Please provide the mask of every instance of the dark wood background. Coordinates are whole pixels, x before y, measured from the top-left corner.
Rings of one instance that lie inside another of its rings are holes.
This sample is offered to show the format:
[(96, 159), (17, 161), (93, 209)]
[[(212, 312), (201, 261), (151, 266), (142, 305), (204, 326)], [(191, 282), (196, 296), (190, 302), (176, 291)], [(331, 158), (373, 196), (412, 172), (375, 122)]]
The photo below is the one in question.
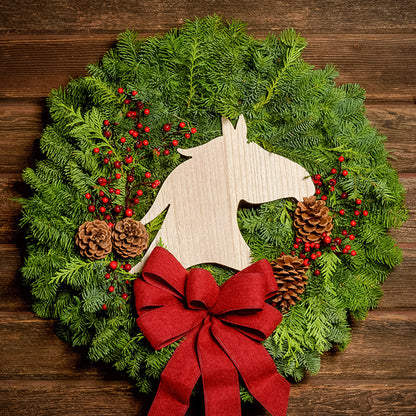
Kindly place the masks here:
[[(323, 354), (321, 372), (292, 387), (288, 415), (416, 415), (416, 357), (415, 353), (416, 327), (416, 219), (415, 212), (416, 170), (416, 88), (416, 2), (412, 0), (319, 0), (265, 1), (231, 0), (227, 1), (153, 0), (88, 1), (84, 0), (14, 1), (0, 0), (0, 139), (3, 150), (0, 154), (0, 247), (1, 257), (0, 280), (0, 415), (146, 415), (151, 398), (139, 394), (127, 378), (105, 366), (90, 364), (80, 351), (74, 350), (55, 335), (53, 321), (41, 320), (32, 313), (28, 295), (19, 282), (19, 269), (22, 264), (23, 238), (17, 227), (19, 204), (10, 199), (26, 194), (20, 175), (24, 167), (33, 165), (39, 137), (45, 120), (45, 100), (50, 90), (84, 74), (86, 64), (99, 60), (103, 53), (115, 43), (116, 34), (128, 28), (137, 30), (144, 36), (162, 33), (183, 23), (184, 19), (216, 13), (227, 18), (235, 17), (247, 21), (250, 34), (263, 38), (269, 31), (276, 32), (292, 26), (309, 40), (304, 59), (320, 68), (330, 61), (340, 70), (339, 83), (357, 82), (367, 90), (367, 108), (369, 120), (388, 138), (387, 147), (396, 159), (392, 161), (408, 193), (407, 202), (411, 216), (406, 225), (392, 233), (404, 251), (404, 260), (383, 286), (384, 296), (379, 308), (369, 313), (367, 320), (353, 323), (352, 341), (346, 351)], [(188, 415), (204, 415), (201, 398), (196, 397)], [(264, 411), (256, 405), (244, 408), (244, 415), (265, 415)]]

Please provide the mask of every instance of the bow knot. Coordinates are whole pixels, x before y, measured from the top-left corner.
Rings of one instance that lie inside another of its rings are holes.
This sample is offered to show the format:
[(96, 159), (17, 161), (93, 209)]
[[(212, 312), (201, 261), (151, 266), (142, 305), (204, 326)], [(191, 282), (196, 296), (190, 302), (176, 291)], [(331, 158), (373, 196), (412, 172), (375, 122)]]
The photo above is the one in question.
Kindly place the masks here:
[(135, 280), (134, 289), (138, 316), (137, 323), (144, 335), (155, 349), (160, 349), (184, 337), (162, 373), (158, 392), (148, 416), (159, 416), (163, 415), (182, 416), (189, 405), (189, 397), (198, 378), (202, 376), (205, 397), (206, 416), (236, 416), (241, 414), (238, 372), (253, 396), (274, 416), (285, 416), (290, 385), (276, 370), (274, 362), (260, 342), (266, 339), (281, 321), (283, 315), (264, 301), (275, 294), (277, 287), (270, 265), (265, 259), (253, 264), (232, 277), (219, 288), (209, 270), (197, 268), (186, 271), (171, 253), (160, 247), (156, 247), (148, 258), (143, 270), (143, 279)]

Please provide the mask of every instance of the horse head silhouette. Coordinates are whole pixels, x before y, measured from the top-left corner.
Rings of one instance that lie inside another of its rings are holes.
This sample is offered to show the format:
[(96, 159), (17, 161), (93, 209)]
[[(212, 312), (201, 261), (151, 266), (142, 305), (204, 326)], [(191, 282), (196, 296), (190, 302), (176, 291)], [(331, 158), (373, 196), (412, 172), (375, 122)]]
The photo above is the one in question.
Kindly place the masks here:
[(254, 204), (264, 203), (283, 198), (292, 197), (299, 199), (314, 194), (315, 189), (309, 174), (304, 168), (284, 157), (268, 152), (253, 142), (247, 143), (247, 128), (243, 115), (240, 116), (235, 130), (228, 119), (222, 118), (222, 135), (201, 146), (188, 149), (178, 149), (180, 154), (191, 157), (176, 168), (164, 182), (153, 204), (141, 221), (144, 225), (158, 216), (163, 210), (168, 209), (165, 219), (159, 232), (147, 251), (142, 261), (132, 269), (132, 273), (139, 272), (150, 253), (160, 240), (163, 244), (181, 263), (185, 268), (202, 263), (217, 263), (240, 271), (251, 263), (250, 250), (240, 233), (237, 221), (237, 211), (239, 203), (243, 201)]

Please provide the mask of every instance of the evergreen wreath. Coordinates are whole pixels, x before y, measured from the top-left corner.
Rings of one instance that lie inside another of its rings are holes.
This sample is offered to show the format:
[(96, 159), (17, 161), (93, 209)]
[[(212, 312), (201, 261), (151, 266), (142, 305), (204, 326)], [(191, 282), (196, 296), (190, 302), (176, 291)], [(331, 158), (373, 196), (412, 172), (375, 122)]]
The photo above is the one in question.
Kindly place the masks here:
[[(89, 75), (71, 81), (65, 89), (53, 90), (48, 100), (51, 121), (42, 134), (40, 145), (43, 156), (34, 169), (26, 168), (23, 179), (33, 190), (33, 196), (21, 201), (23, 206), (21, 225), (27, 231), (27, 253), (22, 273), (33, 294), (33, 309), (40, 317), (57, 319), (59, 336), (76, 346), (85, 346), (90, 360), (110, 363), (118, 370), (127, 371), (142, 393), (151, 391), (178, 343), (155, 352), (137, 329), (131, 281), (136, 277), (127, 273), (142, 257), (126, 258), (110, 248), (98, 259), (83, 257), (75, 243), (75, 237), (82, 223), (100, 220), (114, 226), (125, 218), (140, 220), (152, 204), (161, 183), (184, 160), (175, 149), (194, 147), (221, 135), (221, 115), (235, 120), (243, 113), (248, 125), (248, 139), (305, 167), (312, 176), (318, 201), (325, 201), (332, 223), (330, 233), (321, 232), (310, 241), (298, 229), (307, 227), (304, 220), (299, 226), (296, 201), (289, 199), (239, 209), (238, 216), (240, 229), (252, 252), (254, 260), (266, 258), (282, 270), (292, 263), (307, 276), (301, 277), (302, 287), (285, 304), (283, 321), (264, 343), (282, 375), (299, 381), (306, 371), (317, 373), (320, 366), (320, 355), (334, 346), (344, 349), (350, 340), (349, 316), (362, 320), (369, 309), (376, 307), (382, 293), (380, 285), (401, 259), (401, 251), (386, 231), (405, 222), (404, 190), (395, 171), (388, 162), (383, 137), (370, 124), (365, 115), (363, 89), (355, 84), (335, 86), (336, 70), (331, 64), (318, 71), (300, 58), (307, 42), (291, 29), (259, 41), (247, 34), (243, 23), (236, 21), (225, 23), (216, 16), (188, 22), (180, 29), (174, 29), (164, 35), (141, 40), (131, 30), (120, 34), (116, 46), (105, 54), (100, 63), (87, 66)], [(220, 285), (233, 273), (219, 266), (207, 265)], [(145, 227), (152, 241), (163, 221), (162, 215)], [(242, 387), (242, 400), (250, 400), (251, 395)], [(289, 290), (291, 286), (281, 280), (279, 285)]]

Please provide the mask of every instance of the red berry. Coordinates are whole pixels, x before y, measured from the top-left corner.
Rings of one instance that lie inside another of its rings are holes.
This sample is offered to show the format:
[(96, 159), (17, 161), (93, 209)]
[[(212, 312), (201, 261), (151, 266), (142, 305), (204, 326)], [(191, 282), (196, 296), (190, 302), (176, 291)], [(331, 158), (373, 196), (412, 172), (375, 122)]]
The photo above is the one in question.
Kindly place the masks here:
[(303, 264), (304, 266), (308, 266), (310, 261), (308, 260), (310, 259), (304, 259)]
[(140, 202), (138, 198), (134, 198), (133, 200), (134, 204), (138, 204)]
[(335, 251), (337, 249), (336, 246), (332, 246), (330, 247), (332, 251)]
[(123, 292), (122, 297), (125, 301), (128, 297), (129, 296), (125, 293), (124, 294)]
[(351, 246), (350, 245), (346, 245), (345, 248), (346, 249), (349, 251), (351, 248)]
[(191, 128), (190, 132), (193, 134), (195, 134), (197, 131), (197, 129), (195, 128)]
[(343, 209), (342, 208), (339, 212), (340, 215), (344, 215), (345, 214), (345, 210)]
[(151, 177), (151, 173), (150, 172), (146, 172), (145, 175), (146, 178), (150, 178)]
[(130, 271), (132, 267), (131, 264), (127, 263), (124, 265), (124, 270), (128, 272), (129, 271)]
[(143, 125), (142, 123), (137, 123), (137, 128), (140, 129), (144, 126)]
[(185, 133), (184, 136), (187, 140), (188, 139), (190, 138), (190, 134), (189, 133)]
[(144, 111), (144, 114), (148, 115), (150, 112), (150, 110), (146, 108), (147, 109), (144, 109), (143, 113)]
[(171, 129), (171, 124), (165, 124), (163, 127), (163, 129), (165, 132), (169, 132)]
[(112, 286), (111, 285), (108, 289), (109, 292), (114, 292), (115, 288)]
[(136, 107), (139, 109), (142, 109), (144, 105), (143, 102), (139, 101), (136, 103)]
[(172, 141), (172, 145), (175, 146), (179, 145), (178, 144), (178, 139), (177, 141), (176, 139)]
[(165, 150), (164, 151), (164, 155), (169, 155), (169, 153), (170, 153), (168, 149), (167, 149)]
[(129, 111), (126, 113), (126, 117), (131, 118), (133, 115), (132, 111)]
[(322, 253), (319, 251), (316, 252), (317, 257), (321, 257)]
[(128, 175), (127, 177), (127, 181), (130, 183), (132, 183), (134, 180), (134, 176), (132, 175)]
[(99, 196), (102, 197), (105, 195), (104, 191), (100, 190), (99, 192)]
[(125, 162), (128, 164), (132, 163), (133, 162), (133, 158), (132, 156), (128, 156), (125, 158)]
[(336, 239), (334, 240), (336, 244), (341, 244), (342, 241), (341, 238), (337, 237), (338, 238), (334, 238)]
[(327, 244), (330, 244), (332, 240), (331, 237), (328, 236), (324, 238), (324, 242)]
[(111, 229), (114, 225), (112, 222), (109, 222), (108, 225)]
[(110, 279), (111, 276), (110, 273), (106, 273), (105, 276), (106, 279)]
[(131, 92), (132, 97), (133, 96), (137, 95), (137, 90), (136, 92), (135, 90)]
[(142, 196), (143, 195), (143, 191), (139, 189), (137, 192), (138, 197), (139, 196)]
[(355, 256), (357, 254), (356, 251), (352, 250), (354, 251), (351, 251), (350, 255), (351, 253), (351, 256)]
[(367, 210), (364, 210), (362, 213), (363, 216), (368, 216), (368, 214), (369, 214)]
[(136, 138), (137, 136), (138, 138), (139, 133), (136, 131), (135, 130), (132, 134), (132, 136)]
[(121, 178), (121, 174), (119, 173), (118, 173), (115, 175), (116, 179), (120, 179)]
[(117, 195), (120, 195), (121, 191), (120, 189), (116, 189), (115, 192)]
[(107, 130), (104, 132), (104, 136), (107, 138), (110, 138), (112, 134), (111, 131)]
[(108, 164), (110, 160), (108, 159), (110, 158), (104, 158), (103, 161), (104, 164)]
[(299, 247), (299, 244), (295, 243), (294, 245), (293, 243), (293, 247), (296, 249), (300, 248)]
[(320, 243), (315, 243), (315, 247), (313, 248), (318, 249), (320, 248)]
[(356, 210), (355, 212), (354, 210), (354, 215), (357, 216), (361, 215), (360, 214), (360, 211)]
[(180, 128), (185, 128), (186, 124), (185, 122), (180, 122), (179, 125)]
[(86, 193), (85, 196), (86, 199), (91, 199), (91, 194), (90, 193)]
[(356, 199), (356, 204), (358, 204), (358, 205), (362, 203), (362, 200), (360, 199)]
[(95, 210), (95, 205), (92, 204), (88, 206), (88, 211), (90, 212), (94, 212)]
[(110, 149), (107, 153), (108, 155), (112, 155), (113, 151), (111, 150)]
[(109, 201), (108, 197), (103, 197), (102, 200), (102, 202), (106, 204), (106, 203), (110, 202)]
[(142, 142), (144, 146), (146, 146), (150, 143), (149, 142), (148, 140), (143, 140), (143, 142)]
[(118, 265), (117, 261), (112, 261), (109, 263), (109, 267), (114, 270), (116, 269)]
[(115, 161), (114, 163), (114, 167), (117, 169), (121, 168), (121, 162), (119, 161)]
[(103, 304), (102, 307), (103, 310), (107, 310), (107, 308), (108, 308), (106, 304)]
[(303, 240), (300, 238), (296, 237), (295, 241), (298, 243), (302, 243)]
[(329, 188), (330, 192), (333, 192), (335, 190), (334, 186), (332, 186)]
[(335, 186), (337, 182), (336, 179), (332, 178), (331, 180), (330, 178), (329, 184), (333, 186)]
[(110, 220), (111, 218), (111, 216), (107, 214), (105, 217), (106, 220)]
[(99, 210), (102, 214), (103, 213), (106, 211), (105, 207), (100, 207)]
[(343, 230), (342, 233), (343, 236), (347, 236), (348, 232), (347, 230)]
[(131, 209), (126, 209), (125, 211), (125, 215), (128, 217), (132, 217), (133, 215), (133, 210)]
[(342, 251), (343, 254), (347, 254), (349, 250), (346, 248), (345, 247)]
[(337, 159), (341, 162), (342, 162), (346, 159), (342, 156), (341, 156)]
[(121, 87), (120, 88), (119, 86), (118, 91), (121, 95), (124, 91), (125, 90)]
[(349, 238), (352, 242), (355, 238), (355, 235), (350, 235)]
[(348, 171), (347, 170), (343, 170), (342, 173), (343, 176), (347, 176), (348, 175)]
[(325, 195), (323, 195), (321, 199), (324, 201), (328, 200), (327, 199), (327, 196)]
[(110, 194), (114, 193), (114, 188), (109, 188), (109, 193), (112, 193)]
[(346, 192), (342, 192), (341, 197), (341, 199), (346, 199), (348, 195), (347, 194)]
[(155, 180), (154, 182), (156, 186), (159, 186), (160, 185), (160, 181), (159, 180)]
[(321, 194), (321, 190), (319, 189), (318, 188), (315, 192), (315, 194), (320, 195)]
[(133, 129), (130, 129), (129, 132), (130, 135), (133, 135), (134, 131)]
[(121, 137), (120, 140), (121, 143), (125, 143), (126, 142), (126, 138), (125, 137)]
[(109, 120), (105, 119), (107, 120), (104, 120), (103, 124), (106, 126), (108, 126), (110, 124)]
[(318, 274), (319, 276), (321, 272), (319, 271), (321, 270), (315, 270), (314, 274), (318, 276)]
[(315, 177), (316, 180), (320, 180), (321, 179), (321, 175), (320, 174), (316, 174)]
[(144, 129), (144, 130), (147, 134), (150, 130), (150, 129), (147, 125)]
[(128, 105), (131, 101), (130, 99), (125, 99), (124, 102), (124, 104)]
[(333, 173), (334, 175), (337, 171), (337, 169), (333, 168), (331, 170), (332, 175)]
[(311, 255), (311, 259), (314, 260), (318, 257), (317, 256), (316, 253), (312, 253)]
[(100, 150), (99, 149), (99, 148), (95, 148), (94, 147), (93, 152), (97, 154), (97, 152), (98, 154)]
[(325, 232), (323, 232), (322, 235), (322, 237), (325, 237), (323, 238), (327, 237), (327, 233)]
[(118, 205), (114, 207), (114, 211), (117, 213), (120, 213), (122, 209), (123, 208), (119, 205)]
[(351, 220), (350, 225), (351, 223), (351, 226), (355, 227), (357, 223), (356, 222), (355, 220)]

